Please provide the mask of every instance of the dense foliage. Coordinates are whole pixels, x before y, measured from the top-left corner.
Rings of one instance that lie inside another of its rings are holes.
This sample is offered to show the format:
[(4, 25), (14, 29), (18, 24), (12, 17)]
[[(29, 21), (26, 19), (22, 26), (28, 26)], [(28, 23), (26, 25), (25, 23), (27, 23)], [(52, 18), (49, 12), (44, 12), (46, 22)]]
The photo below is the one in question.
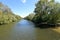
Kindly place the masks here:
[(35, 14), (33, 13), (30, 14), (23, 19), (32, 20)]
[(38, 1), (38, 3), (36, 5), (35, 11), (34, 11), (36, 14), (34, 18), (32, 19), (33, 21), (34, 22), (38, 24), (41, 23), (54, 24), (58, 23), (57, 22), (60, 18), (60, 3), (56, 3), (55, 0), (42, 0)]
[(21, 19), (21, 17), (12, 13), (12, 12), (9, 7), (8, 9), (8, 6), (4, 5), (3, 5), (1, 2), (0, 5), (0, 24), (4, 24), (14, 22), (20, 19)]

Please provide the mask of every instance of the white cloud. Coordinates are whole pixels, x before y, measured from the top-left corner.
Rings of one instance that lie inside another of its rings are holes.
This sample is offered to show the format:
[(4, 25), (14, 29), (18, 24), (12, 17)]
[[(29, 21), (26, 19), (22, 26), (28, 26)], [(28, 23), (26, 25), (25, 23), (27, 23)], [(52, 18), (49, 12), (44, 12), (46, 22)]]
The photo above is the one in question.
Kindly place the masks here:
[(26, 3), (26, 0), (22, 0), (22, 3)]

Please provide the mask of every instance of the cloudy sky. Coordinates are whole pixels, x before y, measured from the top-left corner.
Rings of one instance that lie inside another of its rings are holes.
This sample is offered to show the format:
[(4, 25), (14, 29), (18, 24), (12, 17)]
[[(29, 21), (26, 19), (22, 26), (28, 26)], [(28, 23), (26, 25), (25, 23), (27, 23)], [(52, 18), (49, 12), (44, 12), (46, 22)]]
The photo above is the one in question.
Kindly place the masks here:
[[(14, 13), (23, 17), (24, 17), (33, 12), (35, 7), (35, 2), (36, 4), (38, 0), (0, 0), (0, 2), (1, 2), (6, 5), (9, 6), (9, 9), (10, 7), (13, 12)], [(59, 2), (60, 2), (59, 0), (55, 0)]]

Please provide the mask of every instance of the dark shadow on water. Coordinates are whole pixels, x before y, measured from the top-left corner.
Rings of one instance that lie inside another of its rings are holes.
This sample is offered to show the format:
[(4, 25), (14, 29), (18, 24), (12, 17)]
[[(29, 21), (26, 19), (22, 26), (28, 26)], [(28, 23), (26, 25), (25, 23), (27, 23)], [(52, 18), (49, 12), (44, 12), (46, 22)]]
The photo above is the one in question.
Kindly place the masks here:
[[(30, 21), (27, 20), (20, 20), (20, 22), (16, 22), (15, 24), (7, 24), (7, 25), (2, 25), (0, 26), (0, 40), (60, 40), (60, 33), (57, 32), (51, 29), (46, 28), (46, 26), (44, 25), (43, 26), (37, 27), (37, 26), (35, 27), (34, 23)], [(42, 29), (41, 27), (43, 27)], [(45, 26), (45, 29), (44, 26)], [(47, 27), (49, 27), (47, 26)], [(37, 27), (37, 28), (36, 27)], [(41, 28), (41, 29), (40, 29)]]
[(36, 25), (34, 26), (42, 29), (53, 28), (60, 27), (60, 25), (53, 25), (43, 24), (39, 24), (41, 25)]
[[(19, 40), (60, 40), (60, 33), (57, 32), (51, 29), (48, 29), (52, 27), (54, 28), (55, 26), (51, 26), (51, 25), (39, 25), (39, 26), (36, 26), (36, 27), (34, 26), (35, 24), (32, 22), (27, 20), (22, 20), (16, 24), (16, 27), (14, 27), (16, 31), (16, 33), (14, 33), (15, 34), (14, 37), (19, 38)], [(16, 34), (17, 34), (17, 37)], [(36, 28), (36, 27), (38, 27)], [(18, 33), (18, 34), (17, 33)], [(24, 35), (24, 36), (23, 36)]]

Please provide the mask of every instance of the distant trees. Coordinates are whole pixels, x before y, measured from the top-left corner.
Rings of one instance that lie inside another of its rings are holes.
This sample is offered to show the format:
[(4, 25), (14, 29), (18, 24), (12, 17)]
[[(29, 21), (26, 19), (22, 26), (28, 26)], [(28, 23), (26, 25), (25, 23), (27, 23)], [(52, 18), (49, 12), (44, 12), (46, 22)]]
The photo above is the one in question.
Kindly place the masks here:
[(29, 15), (25, 17), (25, 19), (30, 20), (32, 20), (35, 14), (33, 13), (29, 14)]
[(11, 9), (7, 7), (9, 6), (3, 5), (1, 2), (0, 5), (0, 24), (4, 24), (14, 22), (20, 20), (22, 18), (20, 16), (13, 14), (14, 13), (10, 10)]
[(57, 20), (60, 20), (60, 3), (56, 3), (55, 0), (42, 0), (38, 1), (38, 3), (36, 5), (36, 7), (34, 11), (36, 13), (33, 19), (31, 20), (34, 22), (38, 24), (41, 23), (54, 24), (55, 24), (59, 21)]

